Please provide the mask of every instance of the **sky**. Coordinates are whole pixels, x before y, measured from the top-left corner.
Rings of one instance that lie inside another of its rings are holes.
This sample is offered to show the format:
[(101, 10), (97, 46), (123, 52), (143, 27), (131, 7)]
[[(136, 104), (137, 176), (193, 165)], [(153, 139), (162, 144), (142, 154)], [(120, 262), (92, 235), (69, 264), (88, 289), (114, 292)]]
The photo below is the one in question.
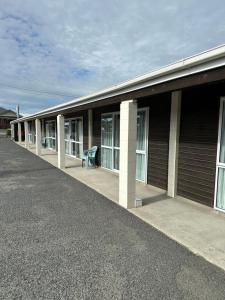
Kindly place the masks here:
[(211, 48), (225, 43), (225, 0), (199, 0), (156, 0), (52, 0), (0, 0), (0, 107), (14, 109), (19, 103), (21, 113), (27, 115), (48, 107), (82, 96), (123, 81), (151, 71), (173, 62)]

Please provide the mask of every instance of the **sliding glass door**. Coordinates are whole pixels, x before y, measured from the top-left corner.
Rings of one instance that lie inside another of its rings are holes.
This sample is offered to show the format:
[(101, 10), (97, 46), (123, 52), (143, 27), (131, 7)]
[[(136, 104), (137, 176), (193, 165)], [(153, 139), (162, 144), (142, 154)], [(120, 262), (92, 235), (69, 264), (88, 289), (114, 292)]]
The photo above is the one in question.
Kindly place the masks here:
[(81, 117), (80, 117), (78, 118), (77, 118), (65, 120), (65, 148), (66, 154), (77, 157), (77, 158), (81, 158), (83, 154), (83, 121)]
[(147, 173), (146, 169), (147, 158), (146, 160), (147, 154), (147, 111), (146, 109), (144, 110), (139, 110), (137, 116), (137, 134), (136, 155), (136, 179), (145, 182), (146, 180), (146, 173)]
[(101, 138), (102, 142), (101, 149), (101, 163), (102, 167), (109, 169), (115, 170), (115, 171), (119, 170), (119, 113), (113, 113), (109, 114), (106, 114), (102, 115), (101, 124)]
[[(120, 141), (120, 116), (118, 112), (112, 113), (103, 114), (101, 120), (101, 166), (108, 169), (115, 171), (119, 171)], [(147, 117), (148, 109), (142, 109), (138, 110), (137, 119), (137, 133), (136, 168), (136, 179), (141, 181), (146, 182), (147, 148)]]
[(113, 169), (115, 170), (119, 170), (119, 164), (120, 146), (120, 115), (118, 114), (114, 114), (113, 131)]
[(31, 144), (35, 143), (35, 137), (33, 125), (34, 125), (33, 122), (34, 121), (30, 121), (29, 123), (28, 121), (28, 140), (29, 144)]
[(54, 120), (50, 120), (52, 121), (46, 121), (46, 146), (47, 148), (55, 150), (56, 148), (56, 121)]
[(217, 168), (216, 172), (217, 178), (216, 182), (215, 203), (216, 208), (225, 211), (225, 99), (222, 99), (221, 102), (220, 114), (219, 131), (218, 145), (217, 162)]

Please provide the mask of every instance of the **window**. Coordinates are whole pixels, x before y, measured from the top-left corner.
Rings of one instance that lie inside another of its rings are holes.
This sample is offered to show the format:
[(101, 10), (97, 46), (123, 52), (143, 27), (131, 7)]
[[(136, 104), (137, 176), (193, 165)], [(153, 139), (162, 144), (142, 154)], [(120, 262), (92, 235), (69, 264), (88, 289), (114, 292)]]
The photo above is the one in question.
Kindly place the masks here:
[[(102, 167), (112, 170), (117, 171), (119, 170), (120, 144), (120, 114), (118, 112), (103, 114), (101, 120), (101, 163)], [(142, 181), (146, 182), (147, 147), (147, 119), (148, 109), (139, 109), (137, 116), (137, 131), (136, 170), (136, 179)]]
[(52, 121), (46, 121), (46, 147), (50, 149), (55, 149), (56, 147), (56, 124), (55, 120), (50, 120)]
[(83, 119), (81, 117), (73, 119), (65, 120), (65, 126), (64, 124), (65, 132), (65, 148), (66, 154), (74, 156), (78, 158), (81, 158), (83, 154)]
[(219, 209), (225, 211), (225, 101), (223, 98), (221, 101), (220, 115), (219, 130), (218, 146), (217, 163), (217, 170), (216, 172), (217, 176), (216, 183), (215, 202), (215, 206)]

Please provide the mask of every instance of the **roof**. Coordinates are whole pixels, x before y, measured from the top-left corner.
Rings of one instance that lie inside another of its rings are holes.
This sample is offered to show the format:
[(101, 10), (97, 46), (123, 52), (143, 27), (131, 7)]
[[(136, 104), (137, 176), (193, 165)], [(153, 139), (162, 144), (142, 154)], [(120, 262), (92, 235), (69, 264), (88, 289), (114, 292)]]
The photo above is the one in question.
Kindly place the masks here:
[(12, 119), (17, 118), (17, 116), (16, 112), (12, 111), (13, 110), (8, 110), (4, 108), (0, 107), (0, 117), (14, 118)]
[(18, 119), (12, 123), (20, 121), (32, 119), (47, 115), (51, 113), (63, 113), (63, 110), (69, 109), (75, 107), (81, 106), (85, 104), (106, 99), (114, 96), (123, 94), (134, 91), (139, 89), (148, 87), (153, 86), (157, 84), (164, 83), (168, 81), (195, 74), (208, 70), (214, 69), (220, 67), (225, 66), (225, 45), (221, 45), (221, 46), (202, 52), (199, 54), (183, 59), (175, 63), (166, 66), (151, 72), (135, 78), (131, 80), (125, 81), (121, 83), (99, 91), (89, 95), (81, 97), (65, 103), (55, 106), (49, 108), (23, 118)]

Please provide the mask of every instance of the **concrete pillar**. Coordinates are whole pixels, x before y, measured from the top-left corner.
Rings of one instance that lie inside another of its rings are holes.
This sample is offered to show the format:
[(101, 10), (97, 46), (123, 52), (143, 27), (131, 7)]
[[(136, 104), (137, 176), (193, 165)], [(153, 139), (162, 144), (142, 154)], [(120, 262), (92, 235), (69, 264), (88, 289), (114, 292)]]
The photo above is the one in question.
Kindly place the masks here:
[(135, 207), (136, 189), (136, 146), (137, 124), (137, 104), (135, 100), (131, 100), (129, 101), (125, 101), (120, 104), (120, 160), (119, 183), (119, 204), (126, 208), (130, 208)]
[(180, 124), (181, 102), (181, 91), (174, 91), (171, 95), (171, 107), (170, 128), (169, 149), (168, 171), (168, 189), (167, 193), (169, 197), (174, 197), (176, 196), (177, 186), (177, 179), (178, 157), (179, 136), (180, 128)]
[(18, 122), (18, 142), (21, 143), (22, 141), (22, 135), (21, 124), (22, 123)]
[(15, 128), (14, 124), (11, 124), (11, 140), (14, 140), (15, 138)]
[(28, 123), (26, 120), (24, 123), (25, 137), (25, 148), (29, 148), (28, 133)]
[(62, 115), (58, 115), (57, 118), (57, 134), (58, 152), (58, 168), (63, 169), (61, 168), (65, 168), (65, 136), (64, 129), (64, 116)]
[(92, 139), (93, 133), (93, 112), (90, 108), (88, 111), (88, 148), (90, 149), (93, 145), (92, 146), (93, 142), (92, 143), (93, 139), (93, 137)]
[(36, 119), (35, 121), (36, 137), (36, 155), (41, 155), (41, 123), (39, 119)]

